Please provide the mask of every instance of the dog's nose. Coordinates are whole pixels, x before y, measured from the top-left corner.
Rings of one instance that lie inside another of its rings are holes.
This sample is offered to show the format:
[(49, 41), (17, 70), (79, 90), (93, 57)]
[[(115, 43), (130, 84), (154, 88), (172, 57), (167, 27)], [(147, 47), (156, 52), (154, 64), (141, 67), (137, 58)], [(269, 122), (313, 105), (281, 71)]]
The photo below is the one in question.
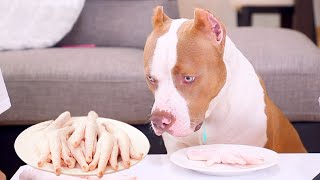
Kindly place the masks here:
[(169, 129), (172, 124), (174, 120), (173, 116), (170, 113), (161, 111), (156, 111), (158, 112), (155, 112), (151, 115), (150, 120), (152, 124), (155, 129), (162, 132), (162, 133), (167, 130)]
[(172, 121), (164, 117), (156, 116), (152, 116), (150, 119), (151, 122), (155, 128), (165, 130), (168, 128), (168, 124), (169, 126), (171, 122)]

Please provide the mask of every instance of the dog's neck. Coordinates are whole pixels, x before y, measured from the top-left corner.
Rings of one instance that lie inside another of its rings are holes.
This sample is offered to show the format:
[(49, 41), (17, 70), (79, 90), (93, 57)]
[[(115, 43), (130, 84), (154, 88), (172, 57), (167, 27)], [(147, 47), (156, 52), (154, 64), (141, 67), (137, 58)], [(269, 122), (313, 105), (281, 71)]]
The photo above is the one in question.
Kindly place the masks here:
[[(227, 70), (227, 75), (225, 84), (219, 93), (210, 103), (206, 115), (205, 123), (207, 127), (214, 127), (213, 131), (220, 131), (217, 129), (232, 129), (236, 128), (242, 131), (248, 128), (248, 123), (252, 124), (255, 117), (261, 123), (260, 128), (266, 128), (266, 116), (264, 112), (265, 105), (264, 100), (264, 94), (263, 89), (260, 83), (260, 80), (252, 66), (245, 56), (241, 53), (230, 39), (228, 36), (226, 39), (223, 59)], [(210, 129), (206, 128), (208, 134), (217, 132), (210, 132)], [(247, 112), (253, 112), (251, 114)]]
[[(220, 104), (223, 103), (228, 103), (224, 100), (230, 100), (230, 97), (228, 97), (234, 85), (232, 84), (236, 79), (237, 78), (241, 78), (240, 75), (245, 75), (247, 71), (251, 71), (255, 72), (251, 65), (248, 61), (243, 55), (237, 48), (228, 36), (226, 36), (225, 47), (224, 51), (223, 60), (224, 61), (227, 73), (226, 74), (226, 80), (224, 85), (217, 96), (213, 99), (211, 101), (205, 115), (207, 122), (212, 117), (214, 109)], [(246, 66), (244, 68), (243, 62)]]

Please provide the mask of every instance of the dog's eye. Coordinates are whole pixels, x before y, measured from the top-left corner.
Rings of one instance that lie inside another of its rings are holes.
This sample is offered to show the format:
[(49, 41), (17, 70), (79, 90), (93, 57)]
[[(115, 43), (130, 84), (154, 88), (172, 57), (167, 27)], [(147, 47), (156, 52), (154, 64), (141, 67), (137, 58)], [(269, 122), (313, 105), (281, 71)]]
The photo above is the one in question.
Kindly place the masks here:
[(147, 74), (147, 79), (150, 83), (155, 84), (156, 82), (156, 81), (152, 76), (148, 75)]
[(195, 78), (194, 76), (185, 76), (184, 79), (184, 83), (189, 83), (187, 84), (194, 82)]

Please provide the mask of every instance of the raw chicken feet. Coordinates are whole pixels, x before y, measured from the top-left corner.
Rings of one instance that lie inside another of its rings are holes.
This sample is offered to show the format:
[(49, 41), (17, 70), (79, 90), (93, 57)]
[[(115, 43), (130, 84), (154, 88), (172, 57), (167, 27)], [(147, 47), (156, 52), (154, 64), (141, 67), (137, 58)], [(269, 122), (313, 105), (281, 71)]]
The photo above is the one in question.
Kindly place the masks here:
[(127, 133), (126, 132), (109, 121), (106, 121), (100, 124), (98, 122), (98, 114), (91, 110), (88, 114), (87, 118), (80, 121), (73, 121), (69, 112), (64, 112), (54, 121), (49, 121), (42, 124), (44, 128), (40, 130), (40, 136), (46, 138), (37, 145), (40, 153), (40, 157), (38, 163), (37, 162), (38, 167), (42, 167), (44, 163), (51, 163), (53, 164), (55, 175), (61, 175), (61, 167), (65, 167), (72, 168), (76, 167), (77, 162), (80, 166), (83, 172), (87, 172), (97, 168), (97, 176), (102, 177), (104, 174), (109, 163), (114, 170), (118, 170), (118, 156), (120, 155), (122, 159), (122, 163), (125, 168), (130, 168), (130, 158), (140, 160), (144, 154), (136, 152)]
[(98, 164), (98, 170), (97, 174), (99, 177), (103, 176), (104, 173), (109, 160), (113, 150), (115, 142), (115, 138), (110, 133), (106, 131), (105, 127), (101, 125), (99, 125), (99, 132), (98, 134), (99, 138), (97, 144), (96, 151), (92, 162), (90, 163), (89, 168), (91, 170), (95, 169)]
[(40, 157), (38, 163), (37, 162), (38, 167), (42, 167), (45, 162), (49, 161), (51, 158), (55, 173), (58, 175), (62, 174), (61, 173), (61, 157), (66, 165), (71, 166), (73, 162), (72, 157), (72, 156), (67, 145), (67, 139), (69, 136), (74, 130), (74, 128), (70, 126), (63, 127), (64, 125), (71, 117), (69, 112), (64, 112), (54, 121), (47, 127), (44, 130), (40, 131), (41, 135), (45, 139), (42, 141), (43, 142), (38, 144), (38, 148), (40, 152)]
[(250, 154), (244, 152), (240, 152), (233, 150), (216, 149), (213, 149), (209, 150), (190, 150), (186, 152), (186, 154), (189, 160), (198, 161), (205, 161), (205, 165), (207, 166), (211, 166), (215, 164), (228, 164), (249, 165), (258, 165), (264, 163), (263, 159), (256, 155)]
[(137, 153), (132, 145), (131, 141), (129, 137), (121, 128), (117, 128), (113, 123), (109, 122), (103, 122), (102, 124), (107, 130), (109, 132), (115, 137), (116, 144), (113, 152), (111, 156), (110, 163), (112, 168), (117, 169), (118, 165), (117, 164), (118, 151), (120, 151), (121, 159), (122, 157), (123, 164), (125, 168), (129, 168), (130, 166), (130, 157), (138, 160), (142, 158), (143, 154), (141, 153)]

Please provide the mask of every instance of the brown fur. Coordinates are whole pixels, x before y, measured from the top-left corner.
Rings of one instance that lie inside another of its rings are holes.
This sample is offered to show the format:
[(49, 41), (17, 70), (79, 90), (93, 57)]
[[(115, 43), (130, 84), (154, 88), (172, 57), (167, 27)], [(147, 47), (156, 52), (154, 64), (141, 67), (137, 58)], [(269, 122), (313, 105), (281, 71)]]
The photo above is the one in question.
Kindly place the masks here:
[(279, 153), (303, 153), (307, 152), (297, 132), (294, 128), (290, 122), (281, 111), (272, 101), (267, 94), (265, 86), (261, 78), (260, 77), (260, 82), (264, 90), (266, 107), (265, 112), (267, 116), (267, 138), (268, 138), (267, 142), (265, 146), (266, 148), (271, 149)]
[[(226, 77), (226, 70), (223, 58), (224, 41), (218, 44), (215, 39), (215, 35), (213, 34), (206, 18), (208, 16), (209, 12), (200, 9), (196, 9), (195, 14), (195, 19), (187, 21), (179, 28), (178, 33), (177, 56), (177, 62), (172, 71), (173, 78), (177, 89), (186, 100), (188, 102), (189, 113), (192, 125), (196, 125), (202, 122), (205, 117), (205, 113), (208, 108), (210, 102), (220, 91), (225, 83)], [(184, 76), (195, 76), (196, 78), (194, 82), (190, 84), (183, 83)], [(223, 27), (224, 35), (225, 40), (225, 30)], [(210, 28), (210, 31), (206, 30)]]
[(317, 29), (317, 44), (320, 49), (320, 27), (315, 28)]
[[(167, 32), (168, 32), (169, 29), (172, 21), (168, 16), (164, 14), (163, 9), (160, 5), (154, 9), (154, 15), (152, 19), (153, 28), (155, 28), (153, 30), (147, 39), (144, 49), (144, 69), (146, 76), (150, 75), (150, 67), (152, 63), (152, 59), (157, 41), (157, 39)], [(154, 93), (155, 89), (157, 88), (157, 84), (151, 84), (147, 79), (147, 83), (150, 90)]]

